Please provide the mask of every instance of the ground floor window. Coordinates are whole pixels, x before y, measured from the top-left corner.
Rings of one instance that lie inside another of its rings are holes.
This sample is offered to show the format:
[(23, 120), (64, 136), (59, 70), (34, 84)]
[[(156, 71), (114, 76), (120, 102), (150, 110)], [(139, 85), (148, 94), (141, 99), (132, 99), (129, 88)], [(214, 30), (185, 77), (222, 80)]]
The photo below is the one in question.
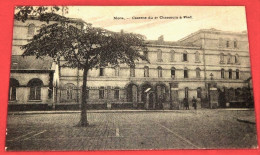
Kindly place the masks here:
[(99, 99), (104, 99), (104, 87), (101, 87), (99, 90)]
[(15, 101), (16, 99), (16, 87), (10, 87), (9, 90), (9, 100), (11, 101)]
[(19, 87), (19, 82), (15, 79), (11, 78), (9, 84), (9, 100), (11, 101), (15, 101), (16, 99), (16, 88)]
[(28, 86), (29, 88), (30, 86), (30, 91), (29, 100), (41, 100), (41, 87), (43, 86), (43, 82), (39, 79), (33, 79), (29, 81)]
[(198, 88), (197, 89), (197, 98), (201, 98), (202, 94), (201, 96), (202, 91), (200, 87)]
[(185, 98), (188, 98), (188, 94), (189, 88), (187, 86), (185, 89)]
[(119, 88), (115, 88), (114, 93), (114, 99), (119, 99)]

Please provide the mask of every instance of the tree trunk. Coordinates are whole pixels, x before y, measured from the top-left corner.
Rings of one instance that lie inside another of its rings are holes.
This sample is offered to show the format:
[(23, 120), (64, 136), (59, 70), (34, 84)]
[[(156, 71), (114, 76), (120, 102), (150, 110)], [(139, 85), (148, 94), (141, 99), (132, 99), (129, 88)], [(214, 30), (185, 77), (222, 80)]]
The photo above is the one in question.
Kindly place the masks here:
[(81, 111), (81, 115), (80, 126), (88, 126), (87, 116), (86, 109), (86, 105), (87, 103), (86, 98), (87, 78), (87, 74), (89, 69), (86, 66), (83, 71), (83, 81), (82, 92), (81, 96), (82, 94), (82, 98)]

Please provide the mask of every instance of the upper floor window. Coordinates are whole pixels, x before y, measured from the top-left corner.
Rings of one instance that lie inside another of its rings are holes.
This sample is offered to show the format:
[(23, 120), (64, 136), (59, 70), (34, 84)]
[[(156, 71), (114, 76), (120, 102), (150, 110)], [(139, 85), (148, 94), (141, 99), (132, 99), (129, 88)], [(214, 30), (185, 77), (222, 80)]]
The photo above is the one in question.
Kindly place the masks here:
[(229, 79), (232, 79), (232, 69), (229, 69)]
[(33, 24), (29, 24), (28, 27), (28, 36), (33, 36), (35, 32), (35, 25)]
[(135, 67), (130, 67), (130, 77), (135, 77)]
[(43, 85), (43, 84), (42, 80), (38, 79), (33, 79), (29, 81), (28, 86), (29, 88), (30, 86), (30, 91), (29, 100), (41, 100), (41, 88)]
[(159, 66), (157, 69), (158, 69), (158, 77), (162, 77), (162, 67)]
[(223, 38), (219, 38), (219, 46), (220, 48), (223, 47), (224, 42)]
[(225, 76), (224, 75), (225, 72), (223, 68), (221, 70), (221, 77), (223, 80)]
[(104, 99), (104, 87), (100, 87), (99, 92), (99, 99)]
[(149, 68), (150, 67), (146, 66), (144, 68), (144, 77), (149, 77)]
[(231, 63), (231, 59), (232, 57), (230, 53), (228, 53), (227, 59), (227, 63), (230, 64)]
[(11, 78), (10, 80), (9, 87), (9, 101), (15, 101), (16, 99), (16, 88), (19, 87), (19, 82), (15, 79)]
[(162, 62), (162, 51), (159, 49), (157, 52), (157, 60), (158, 62)]
[(235, 63), (239, 63), (239, 55), (237, 53), (235, 56)]
[(104, 68), (100, 68), (99, 71), (99, 76), (104, 76)]
[(176, 71), (175, 67), (172, 67), (171, 70), (171, 78), (173, 78), (174, 80), (175, 76), (175, 69)]
[(120, 68), (121, 67), (117, 66), (113, 69), (115, 69), (115, 76), (119, 76)]
[(188, 61), (187, 55), (187, 51), (186, 50), (183, 54), (183, 61)]
[(184, 78), (188, 78), (188, 70), (185, 66), (184, 71)]
[(200, 78), (200, 70), (201, 72), (200, 68), (196, 68), (196, 78)]
[(227, 40), (226, 43), (226, 48), (229, 48), (230, 46), (230, 40)]
[(200, 55), (198, 51), (196, 51), (195, 56), (195, 62), (200, 62)]
[(224, 53), (221, 53), (220, 56), (220, 63), (224, 63)]
[(239, 69), (236, 69), (236, 79), (239, 79)]
[(171, 50), (173, 51), (170, 51), (170, 60), (172, 63), (175, 59), (175, 51)]
[(233, 43), (234, 43), (234, 48), (237, 48), (238, 46), (236, 38)]

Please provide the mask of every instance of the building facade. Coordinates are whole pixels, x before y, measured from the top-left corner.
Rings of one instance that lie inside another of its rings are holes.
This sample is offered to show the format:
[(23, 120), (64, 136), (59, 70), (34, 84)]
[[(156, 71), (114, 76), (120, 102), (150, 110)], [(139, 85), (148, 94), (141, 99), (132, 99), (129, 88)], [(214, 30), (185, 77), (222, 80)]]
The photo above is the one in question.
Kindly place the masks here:
[[(194, 96), (198, 101), (198, 107), (213, 108), (231, 106), (249, 106), (248, 96), (252, 96), (250, 80), (251, 76), (247, 34), (246, 32), (226, 32), (213, 29), (202, 29), (176, 42), (164, 41), (163, 36), (159, 37), (158, 40), (147, 41), (148, 48), (148, 52), (143, 53), (149, 60), (150, 63), (143, 61), (137, 61), (135, 67), (131, 68), (124, 64), (117, 66), (107, 66), (103, 68), (95, 69), (90, 70), (88, 74), (87, 89), (87, 104), (89, 109), (120, 109), (124, 108), (153, 109), (183, 109), (183, 98), (187, 98), (190, 104)], [(43, 82), (42, 86), (47, 86), (43, 80), (49, 79), (47, 83), (51, 83), (52, 87), (48, 87), (52, 93), (52, 101), (50, 104), (49, 100), (41, 99), (43, 103), (51, 105), (54, 109), (76, 109), (80, 108), (83, 73), (81, 70), (62, 67), (58, 71), (57, 66), (53, 61), (53, 79), (36, 76)], [(19, 47), (27, 42), (25, 41), (34, 33), (36, 28), (40, 28), (42, 23), (36, 20), (29, 20), (25, 23), (16, 21), (14, 25), (13, 55), (20, 55), (23, 53)], [(19, 83), (29, 76), (21, 74), (17, 76), (12, 67), (11, 74), (11, 78)], [(20, 100), (19, 90), (16, 94), (15, 103), (20, 104), (28, 104), (29, 100), (25, 97)], [(31, 23), (36, 27), (33, 32)], [(17, 91), (21, 86), (16, 84)], [(34, 78), (34, 74), (28, 74)], [(10, 100), (9, 105), (14, 103)], [(30, 96), (30, 93), (24, 96)]]

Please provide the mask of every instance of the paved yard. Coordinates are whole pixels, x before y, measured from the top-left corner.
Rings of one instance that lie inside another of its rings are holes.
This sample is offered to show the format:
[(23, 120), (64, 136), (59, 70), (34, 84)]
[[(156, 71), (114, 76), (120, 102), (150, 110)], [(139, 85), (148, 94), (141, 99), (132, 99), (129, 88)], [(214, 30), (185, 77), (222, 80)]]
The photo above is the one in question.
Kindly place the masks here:
[(8, 128), (6, 144), (7, 150), (97, 150), (109, 150), (162, 149), (186, 149), (209, 148), (257, 148), (256, 131), (255, 124), (241, 122), (237, 121), (237, 117), (254, 117), (254, 111), (238, 111), (216, 110), (200, 110), (196, 111), (192, 110), (177, 110), (169, 112), (130, 112), (108, 113), (88, 113), (89, 127), (75, 127), (79, 120), (80, 113), (56, 114), (37, 114), (15, 115), (8, 115)]

